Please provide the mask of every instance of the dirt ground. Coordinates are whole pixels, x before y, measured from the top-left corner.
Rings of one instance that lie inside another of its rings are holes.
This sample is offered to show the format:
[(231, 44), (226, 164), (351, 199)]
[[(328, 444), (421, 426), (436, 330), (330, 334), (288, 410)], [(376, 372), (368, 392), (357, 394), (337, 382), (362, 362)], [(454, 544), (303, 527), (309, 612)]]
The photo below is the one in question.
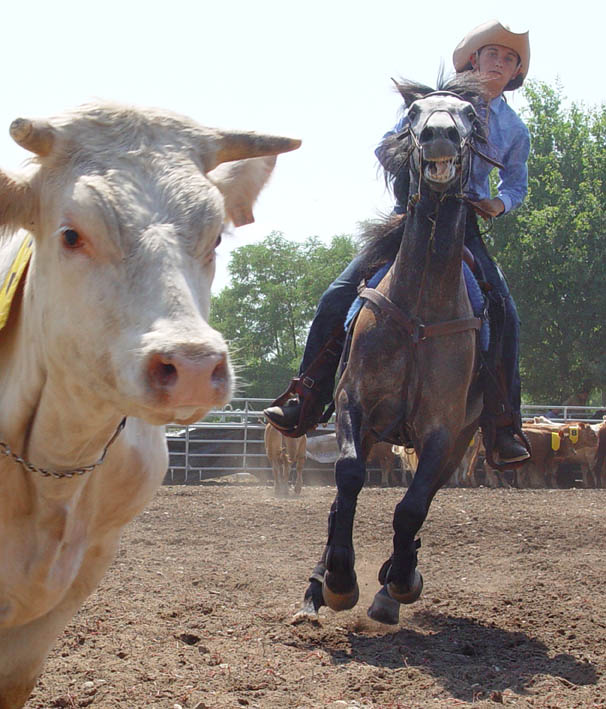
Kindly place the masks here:
[(402, 608), (400, 626), (383, 626), (367, 619), (366, 610), (377, 588), (376, 573), (390, 551), (392, 512), (404, 489), (364, 488), (359, 500), (355, 536), (361, 599), (356, 609), (338, 614), (323, 608), (319, 623), (292, 624), (293, 613), (299, 608), (311, 569), (319, 557), (325, 541), (327, 513), (335, 492), (333, 487), (305, 487), (301, 498), (276, 499), (271, 488), (258, 484), (216, 482), (194, 487), (162, 487), (148, 509), (126, 529), (119, 555), (99, 588), (60, 638), (27, 707), (171, 708), (259, 707), (404, 708), (516, 706), (549, 708), (606, 707), (606, 522), (604, 512), (606, 490), (560, 490), (444, 489), (437, 494), (423, 530), (419, 565), (426, 585), (418, 603)]

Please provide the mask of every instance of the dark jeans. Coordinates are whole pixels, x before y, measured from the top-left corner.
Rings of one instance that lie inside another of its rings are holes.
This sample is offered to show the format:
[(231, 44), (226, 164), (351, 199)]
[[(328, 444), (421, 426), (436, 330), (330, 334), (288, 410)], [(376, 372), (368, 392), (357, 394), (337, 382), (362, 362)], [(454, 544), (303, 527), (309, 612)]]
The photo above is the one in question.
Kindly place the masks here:
[[(480, 234), (475, 213), (471, 212), (467, 220), (466, 244), (483, 270), (485, 279), (493, 286), (492, 295), (502, 298), (504, 314), (502, 356), (505, 381), (513, 413), (520, 414), (521, 390), (518, 359), (519, 353), (519, 320), (516, 307), (502, 272), (490, 257)], [(322, 296), (310, 328), (300, 369), (300, 374), (306, 370), (318, 354), (336, 327), (343, 324), (349, 309), (357, 294), (357, 288), (365, 271), (363, 257), (359, 254), (327, 289)], [(330, 371), (326, 370), (326, 376), (317, 382), (317, 390), (322, 403), (326, 406), (331, 400), (334, 387), (335, 368), (330, 367)]]
[[(330, 285), (321, 297), (309, 331), (299, 374), (305, 372), (316, 357), (335, 329), (340, 326), (344, 329), (344, 324), (348, 311), (357, 295), (357, 288), (362, 279), (364, 272), (364, 260), (362, 255), (358, 255)], [(316, 378), (318, 395), (323, 405), (328, 404), (332, 398), (337, 363), (334, 367), (327, 367), (325, 371), (326, 376), (321, 379)]]
[(465, 243), (482, 269), (485, 278), (492, 287), (490, 298), (494, 300), (495, 296), (501, 300), (502, 310), (497, 317), (493, 317), (492, 306), (489, 307), (491, 327), (498, 326), (494, 319), (503, 319), (502, 328), (501, 354), (499, 358), (502, 364), (504, 383), (506, 387), (510, 405), (514, 416), (519, 416), (521, 405), (521, 383), (519, 371), (519, 337), (520, 323), (515, 303), (512, 297), (503, 273), (490, 256), (482, 239), (478, 227), (477, 218), (468, 218)]

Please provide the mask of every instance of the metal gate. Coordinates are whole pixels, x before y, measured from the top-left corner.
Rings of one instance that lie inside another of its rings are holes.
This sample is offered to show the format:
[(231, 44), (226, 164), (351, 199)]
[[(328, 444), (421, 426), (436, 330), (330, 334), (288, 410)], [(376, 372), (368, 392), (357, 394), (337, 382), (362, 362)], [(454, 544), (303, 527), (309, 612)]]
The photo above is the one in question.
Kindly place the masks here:
[[(165, 484), (195, 484), (204, 480), (236, 474), (253, 474), (260, 480), (270, 479), (271, 468), (265, 454), (264, 439), (265, 424), (262, 409), (272, 402), (268, 399), (238, 398), (220, 410), (211, 411), (204, 421), (186, 426), (168, 425), (167, 430), (167, 439), (169, 450), (169, 465), (165, 479)], [(535, 405), (527, 405), (522, 408), (524, 418), (546, 414), (557, 410), (560, 415), (557, 420), (576, 420), (597, 421), (598, 407), (574, 407)], [(333, 465), (316, 463), (308, 458), (305, 467), (305, 477), (328, 483), (332, 482)], [(334, 421), (332, 421), (318, 433), (334, 432)], [(378, 472), (378, 468), (371, 467), (369, 472)]]

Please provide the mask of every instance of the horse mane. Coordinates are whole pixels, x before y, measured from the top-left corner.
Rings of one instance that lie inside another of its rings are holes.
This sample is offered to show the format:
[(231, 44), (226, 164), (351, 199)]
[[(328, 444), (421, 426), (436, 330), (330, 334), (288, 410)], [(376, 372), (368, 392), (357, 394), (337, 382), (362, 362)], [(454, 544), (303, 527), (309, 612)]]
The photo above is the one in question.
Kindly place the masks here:
[(488, 101), (486, 79), (472, 71), (463, 72), (445, 77), (443, 69), (439, 70), (435, 89), (407, 78), (393, 79), (395, 88), (405, 101), (401, 111), (406, 110), (412, 102), (436, 91), (446, 91), (456, 94), (473, 105), (477, 109), (481, 103)]
[(359, 234), (358, 239), (361, 245), (361, 250), (360, 254), (363, 261), (362, 277), (368, 279), (384, 264), (394, 260), (399, 249), (405, 224), (404, 215), (390, 214), (371, 221), (364, 222), (363, 230)]

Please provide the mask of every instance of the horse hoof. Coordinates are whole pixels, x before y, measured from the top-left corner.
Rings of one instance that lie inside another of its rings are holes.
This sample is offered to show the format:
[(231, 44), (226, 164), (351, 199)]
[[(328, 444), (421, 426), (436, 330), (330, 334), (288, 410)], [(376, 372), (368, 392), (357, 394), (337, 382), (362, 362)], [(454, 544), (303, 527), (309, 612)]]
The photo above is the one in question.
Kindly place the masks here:
[(392, 598), (390, 596), (385, 587), (382, 587), (375, 595), (373, 602), (367, 612), (368, 617), (375, 621), (385, 624), (394, 625), (398, 624), (399, 620), (399, 615), (400, 603)]
[(401, 591), (391, 582), (387, 584), (387, 590), (392, 599), (393, 599), (399, 603), (408, 604), (415, 602), (419, 597), (422, 591), (423, 585), (423, 578), (419, 571), (415, 569), (412, 583), (407, 591), (403, 592)]
[(359, 588), (357, 582), (351, 591), (344, 593), (336, 593), (330, 589), (327, 583), (325, 574), (322, 585), (322, 594), (325, 604), (334, 611), (340, 611), (349, 610), (355, 606), (359, 599)]
[(301, 609), (297, 611), (293, 617), (292, 622), (296, 624), (308, 620), (315, 622), (319, 619), (318, 612), (311, 597), (303, 599), (305, 600)]

